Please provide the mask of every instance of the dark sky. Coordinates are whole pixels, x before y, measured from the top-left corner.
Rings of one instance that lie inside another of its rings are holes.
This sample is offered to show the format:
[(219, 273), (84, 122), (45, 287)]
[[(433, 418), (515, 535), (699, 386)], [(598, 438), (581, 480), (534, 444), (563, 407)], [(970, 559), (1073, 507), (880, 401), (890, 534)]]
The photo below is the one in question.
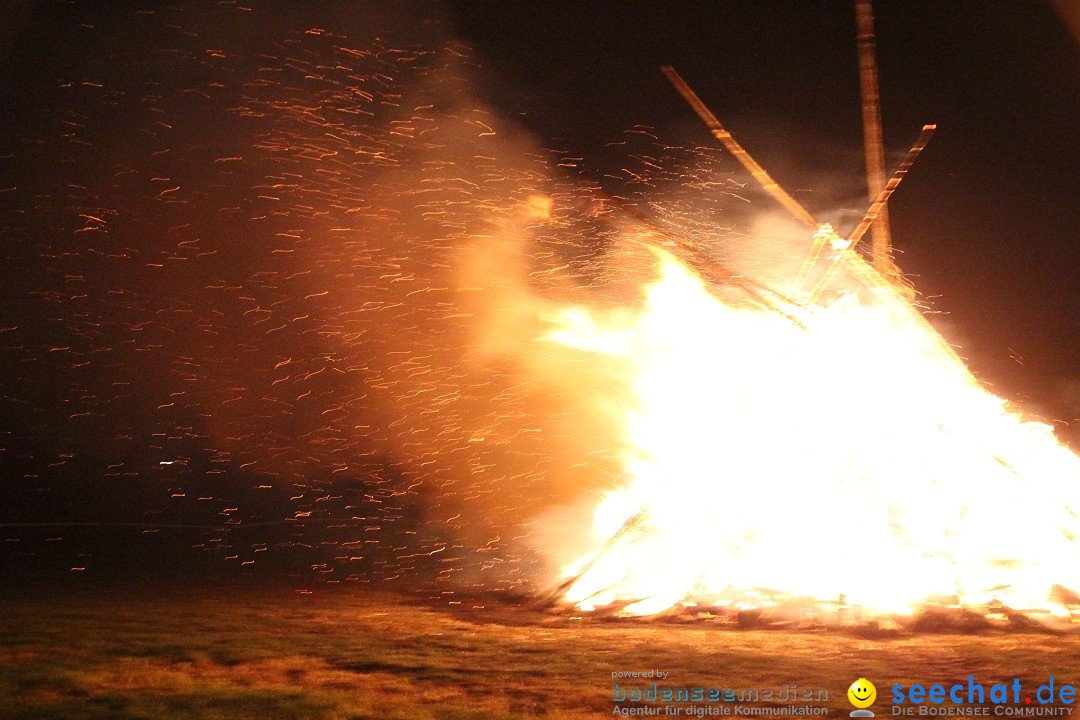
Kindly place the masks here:
[[(0, 522), (134, 521), (135, 538), (113, 531), (5, 530), (0, 568), (47, 566), (62, 572), (111, 552), (120, 568), (154, 551), (160, 569), (187, 562), (175, 548), (201, 548), (219, 567), (227, 544), (239, 562), (275, 547), (298, 573), (341, 561), (344, 574), (399, 576), (399, 558), (378, 555), (350, 564), (354, 544), (368, 542), (410, 558), (447, 550), (466, 522), (431, 528), (419, 520), (440, 503), (422, 494), (440, 486), (412, 435), (469, 455), (469, 422), (494, 401), (474, 388), (498, 386), (489, 376), (467, 386), (453, 356), (455, 324), (406, 300), (444, 281), (441, 236), (414, 235), (419, 207), (400, 207), (417, 176), (388, 174), (366, 150), (368, 142), (408, 169), (426, 135), (393, 147), (393, 124), (412, 122), (397, 105), (398, 92), (438, 115), (439, 139), (467, 173), (494, 179), (482, 200), (496, 206), (530, 183), (566, 189), (579, 179), (606, 183), (628, 165), (626, 131), (645, 125), (662, 145), (710, 145), (712, 139), (658, 71), (673, 63), (747, 149), (815, 214), (851, 223), (861, 213), (861, 121), (851, 2), (730, 1), (705, 3), (567, 2), (337, 3), (176, 3), (15, 3), (0, 28), (0, 251)], [(1080, 417), (1080, 227), (1080, 46), (1047, 2), (879, 2), (875, 5), (886, 150), (895, 163), (927, 122), (939, 125), (933, 141), (890, 203), (898, 261), (936, 312), (934, 321), (988, 383), (1046, 416), (1065, 421)], [(476, 163), (475, 133), (458, 149), (456, 123), (469, 124), (470, 105), (494, 108), (499, 132), (523, 126), (535, 144), (583, 160), (554, 180), (524, 164), (518, 147), (500, 146), (495, 172)], [(363, 244), (370, 237), (416, 244), (402, 256), (401, 306), (364, 325), (356, 310), (386, 302), (377, 255)], [(464, 486), (461, 497), (486, 497), (491, 514), (545, 493), (533, 457), (551, 457), (550, 447), (511, 444), (530, 479), (509, 491)], [(439, 381), (473, 405), (431, 410), (399, 390), (414, 369), (394, 356), (446, 371)], [(153, 521), (202, 526), (145, 535), (136, 526)], [(474, 55), (422, 51), (448, 43), (472, 46)], [(356, 152), (352, 164), (322, 165), (343, 148)], [(368, 236), (335, 235), (364, 217)], [(375, 44), (383, 51), (368, 56), (340, 51)], [(439, 468), (455, 483), (463, 474), (447, 463)], [(446, 226), (460, 229), (477, 220), (467, 214)], [(387, 528), (418, 528), (403, 541)], [(401, 88), (378, 76), (391, 67)], [(224, 522), (232, 535), (209, 531)]]

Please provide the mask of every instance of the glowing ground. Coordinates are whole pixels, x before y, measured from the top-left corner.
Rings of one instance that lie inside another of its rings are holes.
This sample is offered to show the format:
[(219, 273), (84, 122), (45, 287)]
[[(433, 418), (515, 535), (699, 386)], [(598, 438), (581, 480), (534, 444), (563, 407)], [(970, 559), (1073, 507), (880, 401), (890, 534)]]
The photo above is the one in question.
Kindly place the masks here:
[(876, 637), (837, 632), (748, 631), (698, 624), (572, 621), (501, 604), (464, 602), (455, 606), (425, 598), (339, 590), (310, 594), (235, 589), (229, 592), (123, 593), (9, 600), (0, 619), (0, 716), (6, 719), (134, 718), (393, 719), (579, 718), (612, 716), (611, 672), (658, 669), (668, 673), (668, 685), (779, 688), (786, 683), (829, 690), (830, 717), (847, 716), (846, 687), (858, 676), (873, 679), (883, 697), (892, 683), (966, 682), (969, 673), (985, 683), (1015, 678), (1033, 688), (1050, 676), (1072, 683), (1080, 663), (1080, 637), (1042, 634), (930, 634)]

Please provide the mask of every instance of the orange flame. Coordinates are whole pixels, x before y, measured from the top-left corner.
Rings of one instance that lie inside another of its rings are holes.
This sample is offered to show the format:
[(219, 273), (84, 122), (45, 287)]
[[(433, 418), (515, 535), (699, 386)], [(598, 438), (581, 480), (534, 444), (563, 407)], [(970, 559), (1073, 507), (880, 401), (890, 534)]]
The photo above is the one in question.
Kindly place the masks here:
[[(550, 318), (546, 340), (596, 356), (616, 367), (625, 386), (621, 401), (624, 482), (597, 505), (588, 551), (566, 569), (565, 601), (586, 611), (609, 606), (631, 615), (651, 615), (682, 604), (739, 606), (761, 588), (832, 603), (844, 595), (850, 603), (884, 612), (907, 613), (931, 595), (955, 596), (963, 606), (997, 601), (1014, 608), (1039, 608), (1067, 616), (1069, 608), (1049, 598), (1054, 584), (1080, 588), (1080, 520), (1080, 458), (1058, 442), (1049, 426), (1025, 420), (980, 385), (906, 297), (882, 282), (840, 295), (820, 306), (797, 308), (798, 324), (778, 312), (729, 304), (710, 294), (702, 280), (673, 256), (658, 250), (658, 278), (645, 288), (640, 310), (608, 314), (582, 307), (567, 308)], [(870, 270), (854, 253), (850, 252), (848, 276), (865, 281)], [(888, 382), (870, 382), (869, 371)]]

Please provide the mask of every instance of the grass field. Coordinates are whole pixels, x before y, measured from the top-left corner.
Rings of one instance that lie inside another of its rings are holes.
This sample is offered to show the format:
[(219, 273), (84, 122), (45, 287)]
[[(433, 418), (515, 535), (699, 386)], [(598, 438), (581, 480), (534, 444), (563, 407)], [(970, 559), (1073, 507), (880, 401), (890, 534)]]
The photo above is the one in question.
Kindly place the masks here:
[(846, 687), (858, 676), (870, 677), (879, 687), (878, 716), (888, 716), (887, 687), (895, 683), (966, 682), (969, 673), (985, 685), (1018, 677), (1026, 688), (1034, 688), (1053, 675), (1059, 683), (1080, 681), (1080, 637), (1041, 634), (907, 635), (874, 638), (839, 632), (748, 631), (698, 624), (578, 621), (499, 604), (450, 606), (410, 596), (342, 591), (299, 595), (285, 591), (87, 595), (5, 600), (0, 625), (0, 715), (4, 720), (85, 718), (126, 720), (135, 718), (410, 719), (470, 720), (543, 716), (553, 718), (612, 717), (611, 672), (658, 669), (668, 672), (667, 685), (776, 688), (789, 683), (829, 690), (830, 717), (847, 716)]

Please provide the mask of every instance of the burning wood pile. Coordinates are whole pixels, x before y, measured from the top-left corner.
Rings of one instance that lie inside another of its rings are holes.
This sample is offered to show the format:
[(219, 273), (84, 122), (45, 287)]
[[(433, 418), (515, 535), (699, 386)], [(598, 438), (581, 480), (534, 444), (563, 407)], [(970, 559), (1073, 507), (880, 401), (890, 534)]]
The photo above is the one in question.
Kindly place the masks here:
[(814, 233), (786, 287), (726, 270), (704, 248), (632, 216), (633, 240), (648, 245), (656, 257), (656, 276), (634, 312), (569, 307), (551, 318), (546, 340), (610, 362), (627, 384), (621, 406), (624, 482), (599, 501), (584, 550), (542, 602), (566, 612), (596, 616), (690, 618), (747, 626), (876, 626), (883, 629), (1064, 628), (1079, 620), (1080, 562), (1080, 459), (1056, 439), (1050, 426), (1026, 420), (981, 386), (947, 342), (927, 323), (899, 275), (881, 273), (855, 249), (927, 142), (934, 127), (929, 125), (847, 238), (817, 220), (748, 155), (673, 69), (664, 72), (712, 132), (776, 200)]

